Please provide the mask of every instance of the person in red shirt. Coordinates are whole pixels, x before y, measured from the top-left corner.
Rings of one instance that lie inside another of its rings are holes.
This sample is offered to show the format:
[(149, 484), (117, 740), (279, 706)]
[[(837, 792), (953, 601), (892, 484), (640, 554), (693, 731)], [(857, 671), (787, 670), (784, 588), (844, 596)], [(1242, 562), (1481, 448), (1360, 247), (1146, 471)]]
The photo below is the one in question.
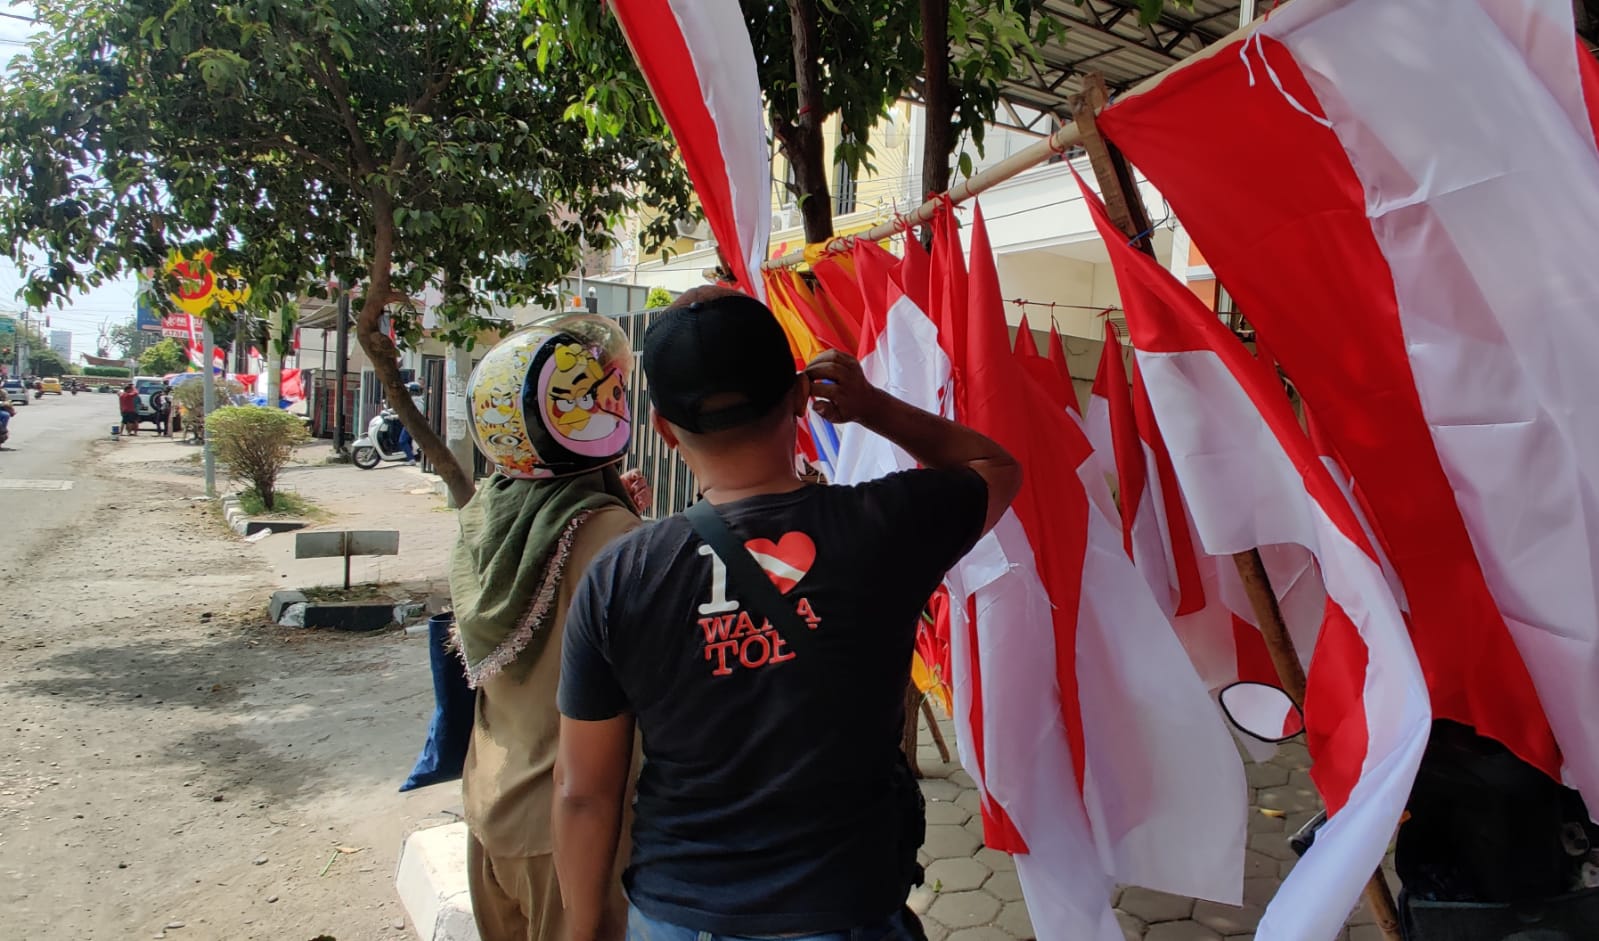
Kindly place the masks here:
[(118, 398), (123, 428), (126, 433), (136, 436), (138, 431), (138, 394), (134, 385), (130, 383), (125, 386), (123, 391), (118, 394)]

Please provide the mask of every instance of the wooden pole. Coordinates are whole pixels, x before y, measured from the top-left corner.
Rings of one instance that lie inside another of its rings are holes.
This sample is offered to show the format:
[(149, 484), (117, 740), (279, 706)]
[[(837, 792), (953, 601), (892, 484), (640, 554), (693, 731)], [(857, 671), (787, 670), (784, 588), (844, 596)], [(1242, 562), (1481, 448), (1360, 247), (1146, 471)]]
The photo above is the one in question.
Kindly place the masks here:
[[(1055, 154), (1062, 153), (1079, 141), (1076, 125), (1066, 125), (1047, 138), (1030, 146), (983, 172), (968, 178), (938, 197), (932, 198), (907, 214), (856, 235), (832, 239), (826, 243), (826, 250), (833, 253), (847, 250), (857, 241), (879, 241), (930, 220), (941, 205), (947, 201), (961, 203), (1045, 161)], [(762, 264), (763, 269), (776, 269), (794, 266), (804, 261), (804, 251), (797, 251)]]
[[(1098, 133), (1096, 115), (1105, 102), (1103, 80), (1092, 74), (1085, 82), (1085, 90), (1074, 109), (1074, 119), (1112, 219), (1142, 252), (1154, 257), (1148, 217), (1129, 165), (1121, 154)], [(1258, 624), (1281, 686), (1297, 707), (1303, 708), (1307, 683), (1305, 672), (1283, 618), (1263, 560), (1257, 547), (1232, 555)], [(1378, 927), (1388, 941), (1401, 941), (1397, 908), (1380, 866), (1362, 892)]]

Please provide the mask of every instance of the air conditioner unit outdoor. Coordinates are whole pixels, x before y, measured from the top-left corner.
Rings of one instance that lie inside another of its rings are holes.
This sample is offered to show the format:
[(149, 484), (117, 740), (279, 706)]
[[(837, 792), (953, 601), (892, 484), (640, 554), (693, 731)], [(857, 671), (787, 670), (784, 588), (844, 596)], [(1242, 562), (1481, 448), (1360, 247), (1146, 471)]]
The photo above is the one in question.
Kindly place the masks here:
[(708, 223), (702, 219), (685, 218), (676, 220), (673, 224), (679, 237), (698, 241), (702, 241), (711, 238)]

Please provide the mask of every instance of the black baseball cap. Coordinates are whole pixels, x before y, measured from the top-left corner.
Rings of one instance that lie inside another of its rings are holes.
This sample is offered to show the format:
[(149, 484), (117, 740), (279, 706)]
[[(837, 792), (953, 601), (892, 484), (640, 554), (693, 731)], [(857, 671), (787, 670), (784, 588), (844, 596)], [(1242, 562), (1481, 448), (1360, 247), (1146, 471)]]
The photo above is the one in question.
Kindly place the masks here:
[[(755, 298), (729, 290), (697, 289), (663, 312), (646, 334), (641, 362), (655, 411), (674, 425), (694, 433), (718, 432), (751, 423), (769, 414), (793, 388), (798, 373), (785, 333), (770, 310)], [(709, 412), (704, 403), (713, 397), (723, 399)]]

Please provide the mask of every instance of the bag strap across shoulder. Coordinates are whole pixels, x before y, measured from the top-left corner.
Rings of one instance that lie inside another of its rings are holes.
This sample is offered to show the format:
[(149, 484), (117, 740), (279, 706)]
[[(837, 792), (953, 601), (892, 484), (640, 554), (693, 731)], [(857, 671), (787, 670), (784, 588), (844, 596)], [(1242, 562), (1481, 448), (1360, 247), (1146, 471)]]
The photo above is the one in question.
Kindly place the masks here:
[(730, 588), (739, 596), (747, 598), (783, 636), (798, 637), (805, 629), (793, 605), (786, 600), (740, 539), (733, 534), (715, 508), (704, 499), (686, 509), (684, 514), (700, 537), (726, 566)]

